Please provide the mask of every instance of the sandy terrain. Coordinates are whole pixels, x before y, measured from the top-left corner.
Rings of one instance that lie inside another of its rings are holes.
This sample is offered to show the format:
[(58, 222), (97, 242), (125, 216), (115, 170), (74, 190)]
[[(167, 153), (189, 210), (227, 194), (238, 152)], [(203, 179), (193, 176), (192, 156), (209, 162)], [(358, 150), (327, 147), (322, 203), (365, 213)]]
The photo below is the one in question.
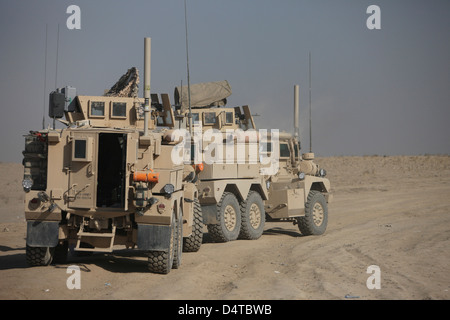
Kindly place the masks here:
[[(146, 258), (131, 251), (121, 250), (111, 254), (98, 254), (83, 258), (70, 258), (68, 264), (28, 268), (25, 259), (25, 241), (26, 227), (22, 210), (24, 193), (21, 189), (22, 168), (20, 164), (1, 163), (0, 228), (0, 299), (343, 299), (450, 299), (450, 156), (397, 156), (393, 157), (368, 156), (321, 158), (317, 162), (329, 172), (335, 200), (330, 204), (328, 229), (324, 235), (303, 237), (292, 223), (267, 223), (263, 236), (257, 241), (240, 240), (228, 243), (210, 243), (206, 234), (199, 253), (184, 253), (182, 267), (165, 276), (146, 272)], [(73, 264), (81, 267), (81, 289), (69, 290), (66, 285), (68, 266)], [(370, 275), (366, 271), (371, 264), (379, 266), (381, 274), (381, 289), (367, 289), (366, 281)]]

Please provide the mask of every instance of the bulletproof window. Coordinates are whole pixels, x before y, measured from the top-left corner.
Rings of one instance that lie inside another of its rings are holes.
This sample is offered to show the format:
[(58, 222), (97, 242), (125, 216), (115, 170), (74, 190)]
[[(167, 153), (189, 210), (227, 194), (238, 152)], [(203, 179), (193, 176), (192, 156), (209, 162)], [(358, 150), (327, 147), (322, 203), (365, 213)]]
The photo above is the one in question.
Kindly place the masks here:
[(228, 124), (233, 124), (233, 112), (226, 112), (225, 115), (225, 123)]
[(88, 162), (92, 161), (92, 142), (93, 142), (92, 138), (77, 138), (73, 140), (72, 155), (72, 160), (75, 161)]
[(199, 123), (200, 119), (199, 118), (199, 113), (192, 113), (192, 120), (193, 124), (195, 124)]
[(204, 115), (204, 124), (207, 125), (211, 125), (216, 123), (216, 116), (215, 112), (206, 112), (202, 115)]
[(190, 159), (192, 161), (194, 161), (195, 157), (196, 147), (195, 149), (195, 144), (191, 144), (191, 148)]
[(170, 126), (174, 123), (172, 123), (172, 119), (171, 115), (169, 111), (166, 111), (165, 114), (164, 120), (166, 125), (169, 126)]
[(85, 159), (86, 157), (86, 140), (75, 140), (74, 154), (74, 158), (77, 159)]
[(126, 103), (124, 102), (113, 102), (112, 105), (112, 111), (111, 116), (113, 117), (126, 118)]
[(290, 157), (290, 152), (288, 146), (288, 144), (284, 143), (280, 143), (280, 157)]
[(90, 116), (100, 117), (104, 117), (105, 113), (105, 102), (91, 101), (90, 106)]
[(295, 158), (298, 158), (299, 154), (299, 146), (296, 142), (294, 145)]

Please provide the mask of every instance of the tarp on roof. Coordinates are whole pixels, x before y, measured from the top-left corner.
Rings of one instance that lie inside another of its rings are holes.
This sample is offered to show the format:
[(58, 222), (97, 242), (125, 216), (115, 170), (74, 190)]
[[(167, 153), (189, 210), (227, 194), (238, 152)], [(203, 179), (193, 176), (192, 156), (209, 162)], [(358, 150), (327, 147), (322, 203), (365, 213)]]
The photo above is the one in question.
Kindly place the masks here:
[[(195, 84), (190, 85), (190, 97), (191, 107), (199, 107), (222, 106), (226, 105), (226, 98), (231, 95), (232, 91), (228, 81), (224, 80), (225, 81), (211, 82), (207, 82)], [(185, 112), (189, 109), (188, 92), (188, 86), (180, 86), (175, 88), (174, 96), (175, 100), (175, 104), (181, 105), (181, 111)]]

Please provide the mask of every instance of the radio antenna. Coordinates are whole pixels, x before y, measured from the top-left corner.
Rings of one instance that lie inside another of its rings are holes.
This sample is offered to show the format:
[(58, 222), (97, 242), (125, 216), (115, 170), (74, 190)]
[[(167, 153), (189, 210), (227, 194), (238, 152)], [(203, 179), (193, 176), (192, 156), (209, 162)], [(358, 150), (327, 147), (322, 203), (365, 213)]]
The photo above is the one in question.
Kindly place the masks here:
[[(56, 59), (55, 76), (55, 90), (57, 89), (57, 85), (58, 67), (59, 45), (59, 24), (58, 22), (57, 33), (57, 38), (56, 55)], [(53, 129), (55, 129), (55, 116), (53, 116)]]
[(56, 60), (55, 77), (55, 91), (57, 88), (57, 81), (58, 71), (58, 67), (59, 45), (59, 24), (58, 22), (57, 33), (57, 38), (56, 55)]
[(312, 130), (311, 117), (312, 119), (311, 112), (311, 52), (309, 52), (309, 125), (310, 133), (309, 131), (310, 139), (310, 153), (312, 153)]
[(187, 71), (187, 76), (188, 96), (188, 103), (189, 111), (188, 118), (189, 132), (191, 136), (192, 134), (192, 126), (191, 121), (192, 117), (191, 108), (190, 85), (190, 81), (189, 62), (188, 33), (187, 12), (187, 7), (186, 0), (184, 0), (185, 21), (185, 29), (186, 47), (186, 51)]
[(45, 119), (46, 101), (46, 90), (47, 64), (47, 49), (48, 31), (48, 24), (46, 24), (46, 28), (45, 47), (45, 51), (44, 74), (44, 99), (43, 112), (42, 125), (42, 129), (45, 129)]

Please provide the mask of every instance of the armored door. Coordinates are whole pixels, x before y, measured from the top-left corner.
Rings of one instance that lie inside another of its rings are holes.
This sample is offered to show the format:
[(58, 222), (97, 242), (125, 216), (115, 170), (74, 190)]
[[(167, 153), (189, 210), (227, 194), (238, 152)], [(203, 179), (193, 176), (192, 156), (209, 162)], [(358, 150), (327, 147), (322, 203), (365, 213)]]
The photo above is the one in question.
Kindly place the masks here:
[(68, 207), (73, 208), (79, 208), (88, 209), (95, 208), (95, 203), (96, 199), (95, 195), (96, 185), (96, 161), (97, 157), (94, 151), (96, 150), (96, 140), (97, 134), (88, 132), (76, 132), (71, 137), (71, 156), (69, 172), (69, 183), (67, 195), (68, 199)]

